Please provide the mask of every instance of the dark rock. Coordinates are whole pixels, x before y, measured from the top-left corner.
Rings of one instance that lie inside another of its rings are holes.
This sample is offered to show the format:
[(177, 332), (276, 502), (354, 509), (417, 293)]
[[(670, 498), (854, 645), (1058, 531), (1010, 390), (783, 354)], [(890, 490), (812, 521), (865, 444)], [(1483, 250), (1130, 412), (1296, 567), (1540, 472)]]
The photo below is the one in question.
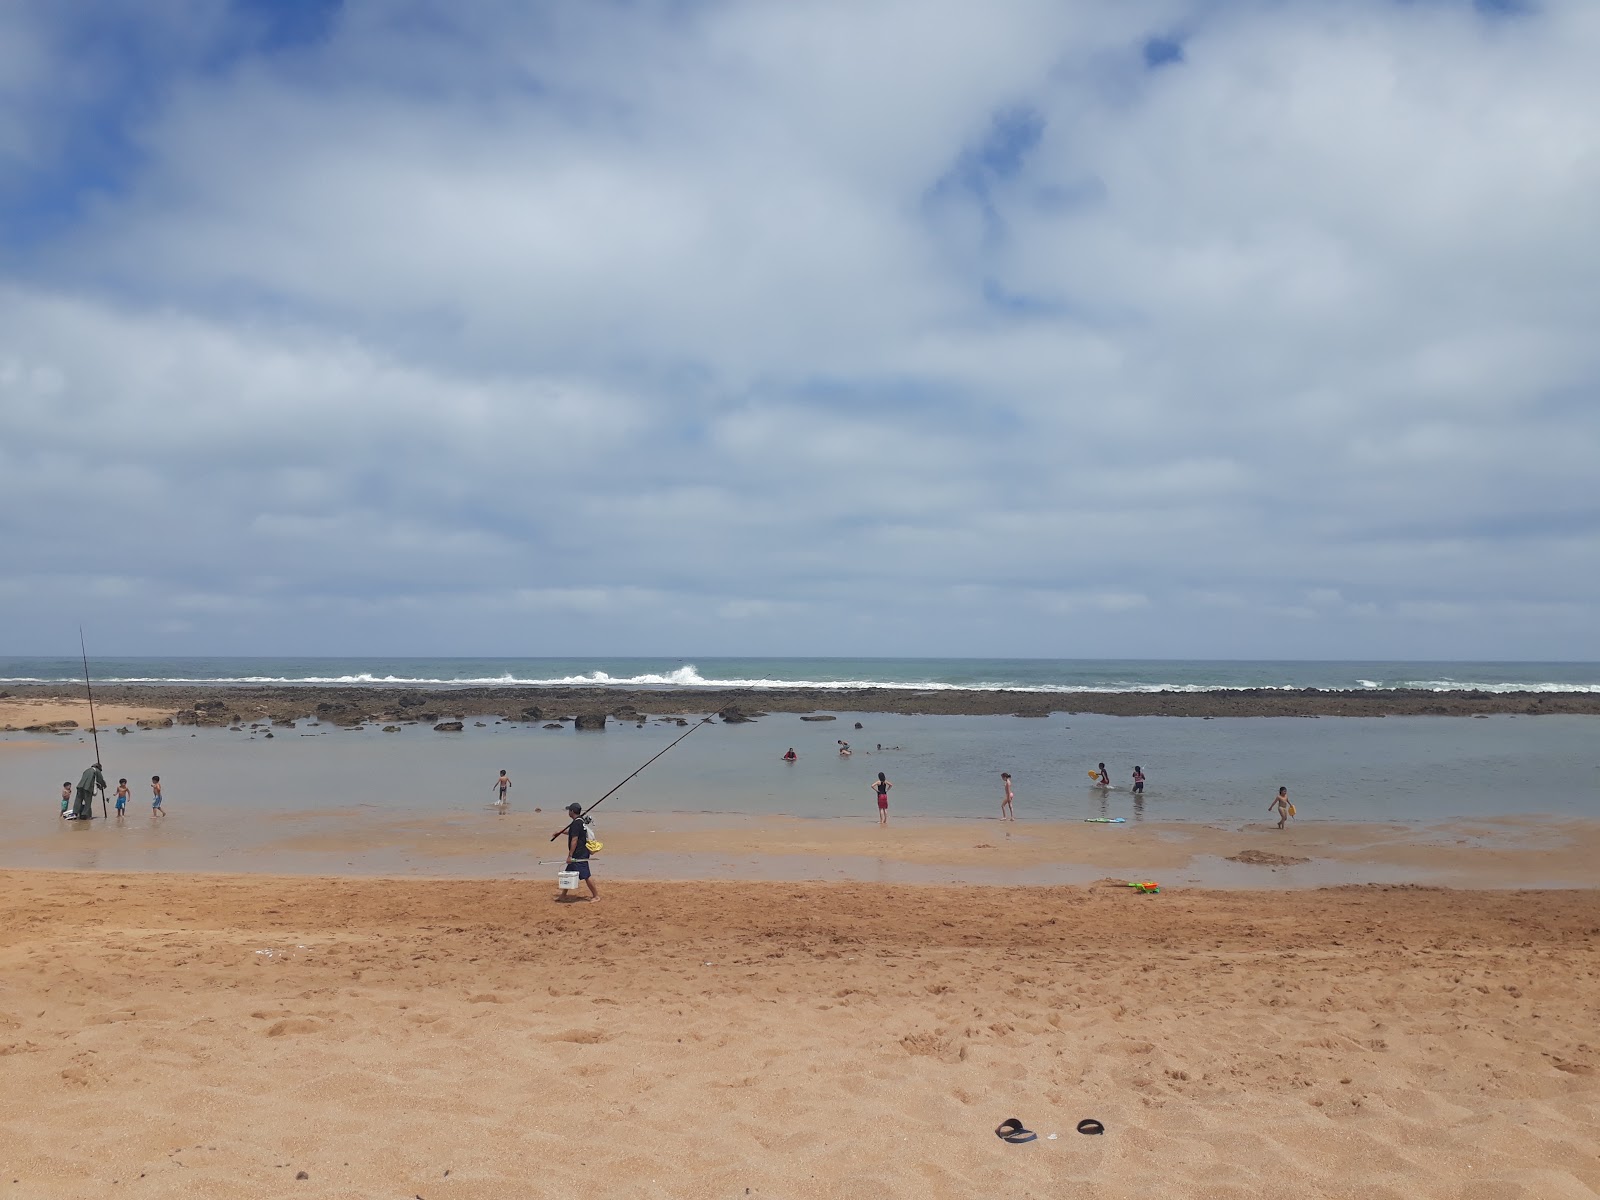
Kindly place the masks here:
[(520, 719), (531, 723), (535, 723), (544, 719), (544, 712), (539, 706), (528, 706), (522, 709)]
[(1047, 711), (1019, 711), (1013, 714), (1015, 717), (1024, 718), (1046, 718), (1051, 714)]
[(833, 721), (837, 719), (833, 714), (807, 714), (800, 717), (801, 721), (814, 722), (820, 722)]
[(434, 730), (438, 732), (458, 732), (463, 730), (464, 726), (463, 722), (457, 721), (451, 721), (447, 722), (441, 722), (433, 726)]
[(416, 718), (424, 722), (440, 720), (441, 713), (434, 711), (432, 712), (426, 711), (416, 713)]
[(269, 729), (264, 735), (265, 739), (270, 739), (274, 738), (274, 733)]
[(486, 727), (486, 723), (479, 721), (474, 722), (474, 727), (481, 728)]
[(550, 722), (544, 724), (541, 728), (548, 730), (560, 730), (564, 728), (562, 725), (556, 722)]
[(228, 705), (227, 701), (221, 698), (207, 698), (197, 701), (194, 705), (194, 709), (198, 712), (212, 712), (225, 711)]
[(382, 732), (387, 733), (400, 732), (400, 726), (391, 724), (383, 726)]
[(296, 1177), (295, 1175), (296, 1180), (309, 1180), (309, 1175), (306, 1171), (302, 1170), (297, 1172)]
[(750, 723), (752, 719), (735, 706), (729, 706), (719, 711), (718, 715), (725, 724)]
[(598, 713), (579, 713), (575, 719), (575, 728), (580, 731), (591, 730), (603, 731), (606, 726), (607, 714), (602, 712)]
[(418, 694), (409, 694), (399, 697), (396, 703), (401, 708), (415, 708), (425, 706), (427, 701), (426, 697)]
[(863, 729), (864, 727), (862, 723), (858, 721), (854, 723), (854, 729), (859, 730)]
[(131, 731), (129, 727), (124, 726), (117, 729), (117, 732), (122, 735), (128, 735)]
[(280, 727), (288, 729), (292, 729), (296, 727), (296, 722), (293, 720), (283, 720), (275, 719), (274, 722), (275, 727)]

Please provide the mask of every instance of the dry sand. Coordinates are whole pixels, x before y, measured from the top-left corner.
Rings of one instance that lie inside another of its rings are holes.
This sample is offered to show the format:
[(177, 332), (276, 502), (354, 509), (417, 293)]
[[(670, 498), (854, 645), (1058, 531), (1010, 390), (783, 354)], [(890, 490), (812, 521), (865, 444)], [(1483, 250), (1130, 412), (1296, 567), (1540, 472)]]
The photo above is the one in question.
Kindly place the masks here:
[[(0, 699), (0, 729), (26, 729), (73, 722), (86, 733), (91, 726), (88, 701), (82, 698), (56, 697), (12, 698)], [(159, 720), (170, 716), (173, 710), (167, 706), (132, 703), (117, 699), (97, 700), (95, 706), (95, 718), (101, 733), (121, 725), (131, 725), (140, 720)], [(0, 741), (0, 750), (20, 743)]]
[[(1474, 892), (1378, 888), (1262, 893), (838, 885), (606, 883), (603, 904), (554, 904), (544, 883), (0, 872), (0, 1197), (851, 1197), (1329, 1197), (1565, 1200), (1596, 1195), (1600, 1170), (1600, 891)], [(1007, 1146), (992, 1131), (1005, 1117), (1020, 1116), (1041, 1140)], [(1103, 1138), (1073, 1132), (1086, 1115), (1106, 1122)]]

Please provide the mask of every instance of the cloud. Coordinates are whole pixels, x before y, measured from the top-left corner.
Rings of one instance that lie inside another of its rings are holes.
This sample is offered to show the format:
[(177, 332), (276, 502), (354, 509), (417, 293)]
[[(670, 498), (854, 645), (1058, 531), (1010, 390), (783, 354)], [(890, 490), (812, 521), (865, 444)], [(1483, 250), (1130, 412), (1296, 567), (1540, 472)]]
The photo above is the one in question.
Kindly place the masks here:
[[(1600, 437), (1600, 282), (1592, 203), (1600, 191), (1600, 13), (1574, 0), (1521, 11), (1459, 3), (1211, 3), (784, 6), (326, 7), (300, 24), (200, 0), (146, 8), (82, 71), (83, 25), (42, 4), (0, 15), (0, 161), (15, 168), (0, 188), (0, 524), (24, 588), (0, 589), (16, 650), (52, 650), (63, 610), (107, 624), (124, 650), (679, 653), (876, 653), (1595, 657), (1600, 654), (1600, 515), (1591, 479)], [(86, 560), (127, 587), (114, 597), (84, 586)]]

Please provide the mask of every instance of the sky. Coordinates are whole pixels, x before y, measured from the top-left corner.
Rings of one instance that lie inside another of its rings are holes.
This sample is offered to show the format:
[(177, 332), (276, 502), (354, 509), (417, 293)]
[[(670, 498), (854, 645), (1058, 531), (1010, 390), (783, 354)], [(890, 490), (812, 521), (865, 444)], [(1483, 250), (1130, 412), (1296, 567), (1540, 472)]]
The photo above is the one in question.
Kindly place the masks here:
[(1085, 657), (1600, 659), (1600, 9), (1592, 0), (1018, 0), (852, 0), (836, 3), (153, 0), (135, 6), (23, 0), (0, 6), (0, 653), (71, 654), (82, 622), (98, 654), (905, 655)]

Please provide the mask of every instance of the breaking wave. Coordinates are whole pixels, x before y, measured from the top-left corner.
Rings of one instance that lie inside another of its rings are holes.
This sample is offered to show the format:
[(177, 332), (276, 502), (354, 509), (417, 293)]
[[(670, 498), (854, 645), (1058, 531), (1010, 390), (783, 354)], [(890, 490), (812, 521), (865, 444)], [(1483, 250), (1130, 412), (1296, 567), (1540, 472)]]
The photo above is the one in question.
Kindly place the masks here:
[[(667, 672), (614, 675), (601, 671), (545, 677), (523, 677), (510, 673), (465, 677), (419, 676), (389, 674), (189, 676), (109, 675), (96, 677), (99, 684), (193, 685), (362, 686), (449, 688), (478, 687), (589, 687), (642, 689), (659, 688), (959, 691), (1005, 691), (1046, 694), (1107, 694), (1199, 693), (1225, 691), (1339, 691), (1343, 690), (1514, 693), (1600, 693), (1600, 683), (1537, 681), (1518, 682), (1441, 679), (1411, 679), (1388, 681), (1360, 678), (1341, 686), (1309, 686), (1297, 683), (1149, 682), (1109, 679), (1085, 683), (1025, 683), (1003, 680), (953, 682), (909, 679), (860, 679), (706, 678), (691, 663)], [(81, 683), (81, 676), (0, 676), (0, 683)]]

